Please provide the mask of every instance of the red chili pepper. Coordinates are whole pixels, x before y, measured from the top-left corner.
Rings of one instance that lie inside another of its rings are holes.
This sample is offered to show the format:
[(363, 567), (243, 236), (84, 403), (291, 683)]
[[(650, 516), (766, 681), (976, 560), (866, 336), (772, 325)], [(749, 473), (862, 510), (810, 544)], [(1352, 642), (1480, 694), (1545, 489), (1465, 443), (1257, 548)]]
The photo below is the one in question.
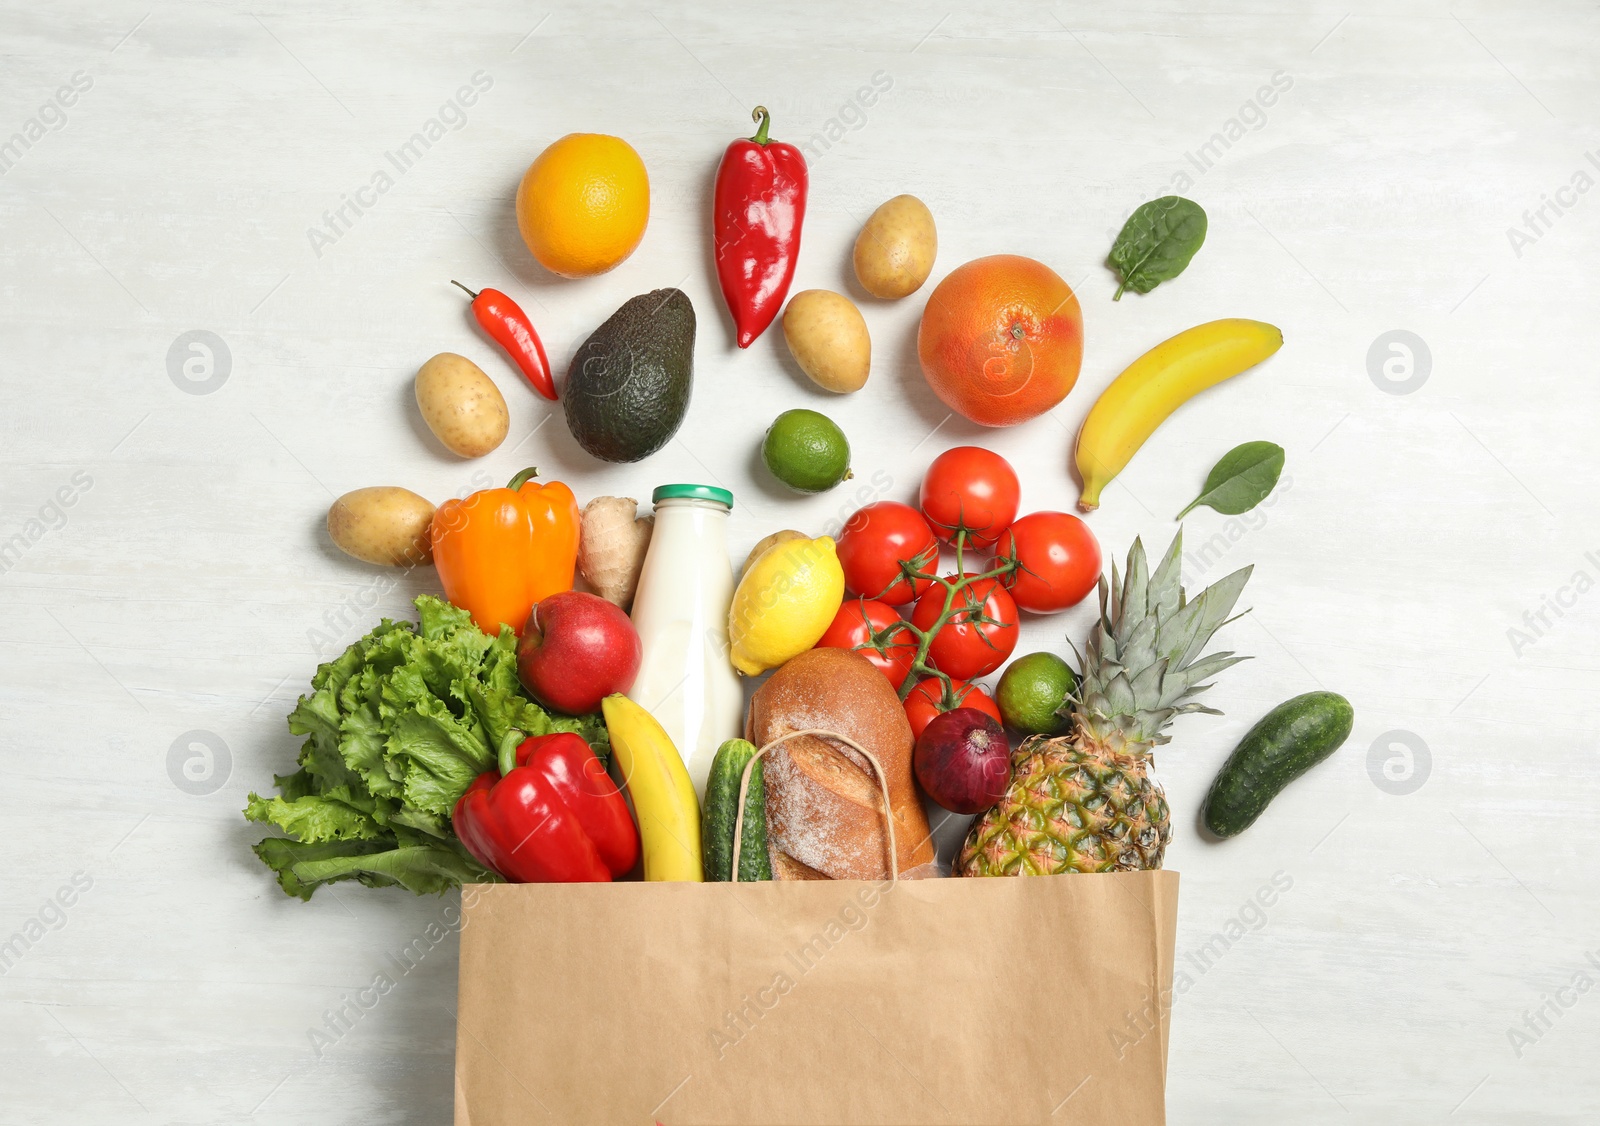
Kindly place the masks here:
[(588, 744), (578, 734), (562, 733), (522, 739), (520, 732), (512, 731), (499, 750), (499, 768), (479, 775), (456, 803), (451, 821), (458, 837), (475, 858), (511, 882), (607, 882), (630, 871), (640, 855), (640, 836), (623, 798)]
[(715, 256), (722, 293), (735, 321), (738, 347), (747, 348), (771, 323), (782, 308), (795, 272), (808, 189), (808, 172), (802, 152), (791, 144), (768, 141), (770, 113), (759, 105), (751, 116), (760, 124), (755, 136), (730, 143), (717, 170), (714, 193)]
[(517, 303), (503, 292), (490, 288), (475, 292), (455, 280), (451, 282), (472, 297), (471, 309), (478, 323), (516, 363), (528, 381), (540, 395), (552, 401), (557, 399), (549, 362), (540, 338), (525, 313)]

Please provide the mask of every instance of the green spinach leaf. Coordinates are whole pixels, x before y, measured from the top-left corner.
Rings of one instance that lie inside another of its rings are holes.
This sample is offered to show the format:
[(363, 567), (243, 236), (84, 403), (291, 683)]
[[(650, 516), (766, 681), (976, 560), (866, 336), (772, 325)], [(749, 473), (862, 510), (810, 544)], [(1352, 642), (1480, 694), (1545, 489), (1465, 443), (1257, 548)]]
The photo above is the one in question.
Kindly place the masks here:
[(1284, 464), (1285, 454), (1283, 448), (1266, 440), (1241, 444), (1223, 456), (1207, 476), (1203, 492), (1174, 518), (1180, 520), (1197, 506), (1205, 505), (1224, 515), (1237, 515), (1251, 510), (1271, 493), (1278, 481)]
[(1126, 288), (1142, 294), (1149, 292), (1162, 282), (1177, 277), (1187, 266), (1204, 241), (1207, 230), (1207, 216), (1199, 205), (1183, 197), (1165, 196), (1140, 205), (1129, 218), (1115, 241), (1107, 262), (1120, 275), (1121, 283), (1113, 299), (1118, 301)]

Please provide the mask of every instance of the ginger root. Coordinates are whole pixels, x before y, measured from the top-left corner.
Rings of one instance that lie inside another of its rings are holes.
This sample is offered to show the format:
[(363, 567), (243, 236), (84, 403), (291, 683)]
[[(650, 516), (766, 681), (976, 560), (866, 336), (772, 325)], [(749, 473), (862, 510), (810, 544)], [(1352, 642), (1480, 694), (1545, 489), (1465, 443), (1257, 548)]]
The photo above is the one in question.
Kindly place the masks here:
[(596, 594), (627, 611), (631, 605), (653, 527), (653, 515), (637, 515), (638, 505), (636, 499), (604, 496), (592, 499), (582, 510), (578, 562), (579, 572)]

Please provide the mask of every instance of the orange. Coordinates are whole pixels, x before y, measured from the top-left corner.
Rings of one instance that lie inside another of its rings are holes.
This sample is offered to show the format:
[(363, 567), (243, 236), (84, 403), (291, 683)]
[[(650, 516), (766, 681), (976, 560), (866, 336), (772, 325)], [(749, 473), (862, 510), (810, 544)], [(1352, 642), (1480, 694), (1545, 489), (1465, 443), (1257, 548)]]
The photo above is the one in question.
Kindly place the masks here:
[(1053, 271), (1037, 260), (1015, 255), (995, 255), (968, 262), (950, 273), (930, 295), (918, 331), (918, 356), (928, 385), (949, 408), (985, 426), (1010, 426), (1035, 417), (1057, 406), (1074, 387), (1081, 365), (1083, 338), (1081, 311), (1073, 290)]
[(641, 242), (649, 216), (649, 184), (645, 166), (636, 151), (624, 140), (610, 135), (572, 133), (552, 143), (530, 165), (517, 189), (516, 210), (519, 231), (535, 259), (548, 270), (566, 277), (583, 277), (604, 273), (624, 261)]

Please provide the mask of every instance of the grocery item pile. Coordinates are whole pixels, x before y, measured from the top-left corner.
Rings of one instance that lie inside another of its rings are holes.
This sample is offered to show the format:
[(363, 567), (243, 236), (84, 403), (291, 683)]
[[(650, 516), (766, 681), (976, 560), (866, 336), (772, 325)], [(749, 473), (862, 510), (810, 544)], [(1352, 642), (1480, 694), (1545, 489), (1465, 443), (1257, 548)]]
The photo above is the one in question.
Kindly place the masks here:
[[(658, 484), (647, 515), (632, 497), (587, 497), (532, 470), (438, 507), (405, 488), (378, 486), (342, 495), (327, 513), (332, 542), (373, 566), (435, 567), (446, 598), (418, 597), (416, 623), (385, 620), (316, 674), (288, 721), (304, 748), (273, 798), (251, 794), (245, 817), (282, 831), (255, 846), (286, 892), (303, 898), (339, 879), (434, 893), (465, 882), (815, 880), (1043, 875), (1161, 868), (1172, 834), (1169, 800), (1151, 772), (1154, 749), (1216, 676), (1245, 658), (1210, 649), (1213, 635), (1231, 619), (1251, 571), (1245, 567), (1191, 596), (1180, 585), (1181, 529), (1153, 567), (1138, 539), (1105, 577), (1099, 541), (1081, 517), (1064, 511), (1020, 512), (1018, 473), (993, 450), (962, 445), (932, 459), (913, 504), (883, 499), (855, 511), (836, 538), (788, 528), (765, 538), (736, 573), (725, 540), (733, 495), (709, 484)], [(824, 390), (848, 396), (871, 376), (868, 322), (847, 295), (814, 289), (790, 296), (810, 186), (803, 154), (770, 136), (771, 114), (757, 106), (757, 133), (727, 146), (713, 190), (714, 264), (740, 349), (777, 322), (799, 367)], [(916, 339), (928, 388), (953, 410), (985, 426), (1013, 426), (1059, 406), (1076, 384), (1085, 345), (1079, 299), (1051, 267), (1027, 257), (994, 254), (956, 267), (931, 292)], [(539, 396), (560, 400), (572, 436), (595, 459), (631, 464), (671, 440), (692, 406), (697, 316), (687, 295), (671, 287), (629, 298), (580, 346), (559, 389), (534, 323), (505, 293), (460, 284), (477, 322)], [(581, 278), (607, 272), (639, 246), (649, 220), (649, 177), (636, 151), (618, 137), (574, 133), (551, 144), (529, 167), (516, 196), (517, 225), (534, 259), (556, 275)], [(1277, 327), (1237, 317), (1201, 324), (1150, 348), (1088, 410), (1073, 453), (1085, 513), (1174, 410), (1198, 393), (1266, 361), (1283, 343)], [(1340, 747), (1354, 718), (1342, 696), (1314, 691), (1274, 708), (1239, 744), (1204, 799), (1204, 823), (1218, 838), (1244, 831), (1283, 787)], [(445, 351), (422, 363), (414, 382), (418, 412), (442, 445), (463, 458), (484, 457), (504, 442), (510, 417), (498, 383), (467, 356)], [(938, 250), (934, 215), (918, 198), (888, 199), (864, 224), (851, 259), (862, 289), (876, 300), (903, 300), (929, 281)], [(1193, 201), (1167, 196), (1136, 209), (1108, 254), (1124, 290), (1146, 294), (1186, 269), (1208, 235), (1205, 212)], [(849, 438), (825, 413), (793, 409), (751, 438), (773, 478), (800, 494), (828, 491), (850, 475)], [(1200, 507), (1237, 515), (1270, 495), (1285, 462), (1282, 448), (1260, 440), (1224, 453), (1181, 519)], [(1079, 643), (1013, 658), (1021, 614), (1058, 614), (1097, 591), (1100, 619)], [(935, 858), (928, 806), (973, 818), (953, 866)], [(743, 680), (764, 677), (746, 707)]]

